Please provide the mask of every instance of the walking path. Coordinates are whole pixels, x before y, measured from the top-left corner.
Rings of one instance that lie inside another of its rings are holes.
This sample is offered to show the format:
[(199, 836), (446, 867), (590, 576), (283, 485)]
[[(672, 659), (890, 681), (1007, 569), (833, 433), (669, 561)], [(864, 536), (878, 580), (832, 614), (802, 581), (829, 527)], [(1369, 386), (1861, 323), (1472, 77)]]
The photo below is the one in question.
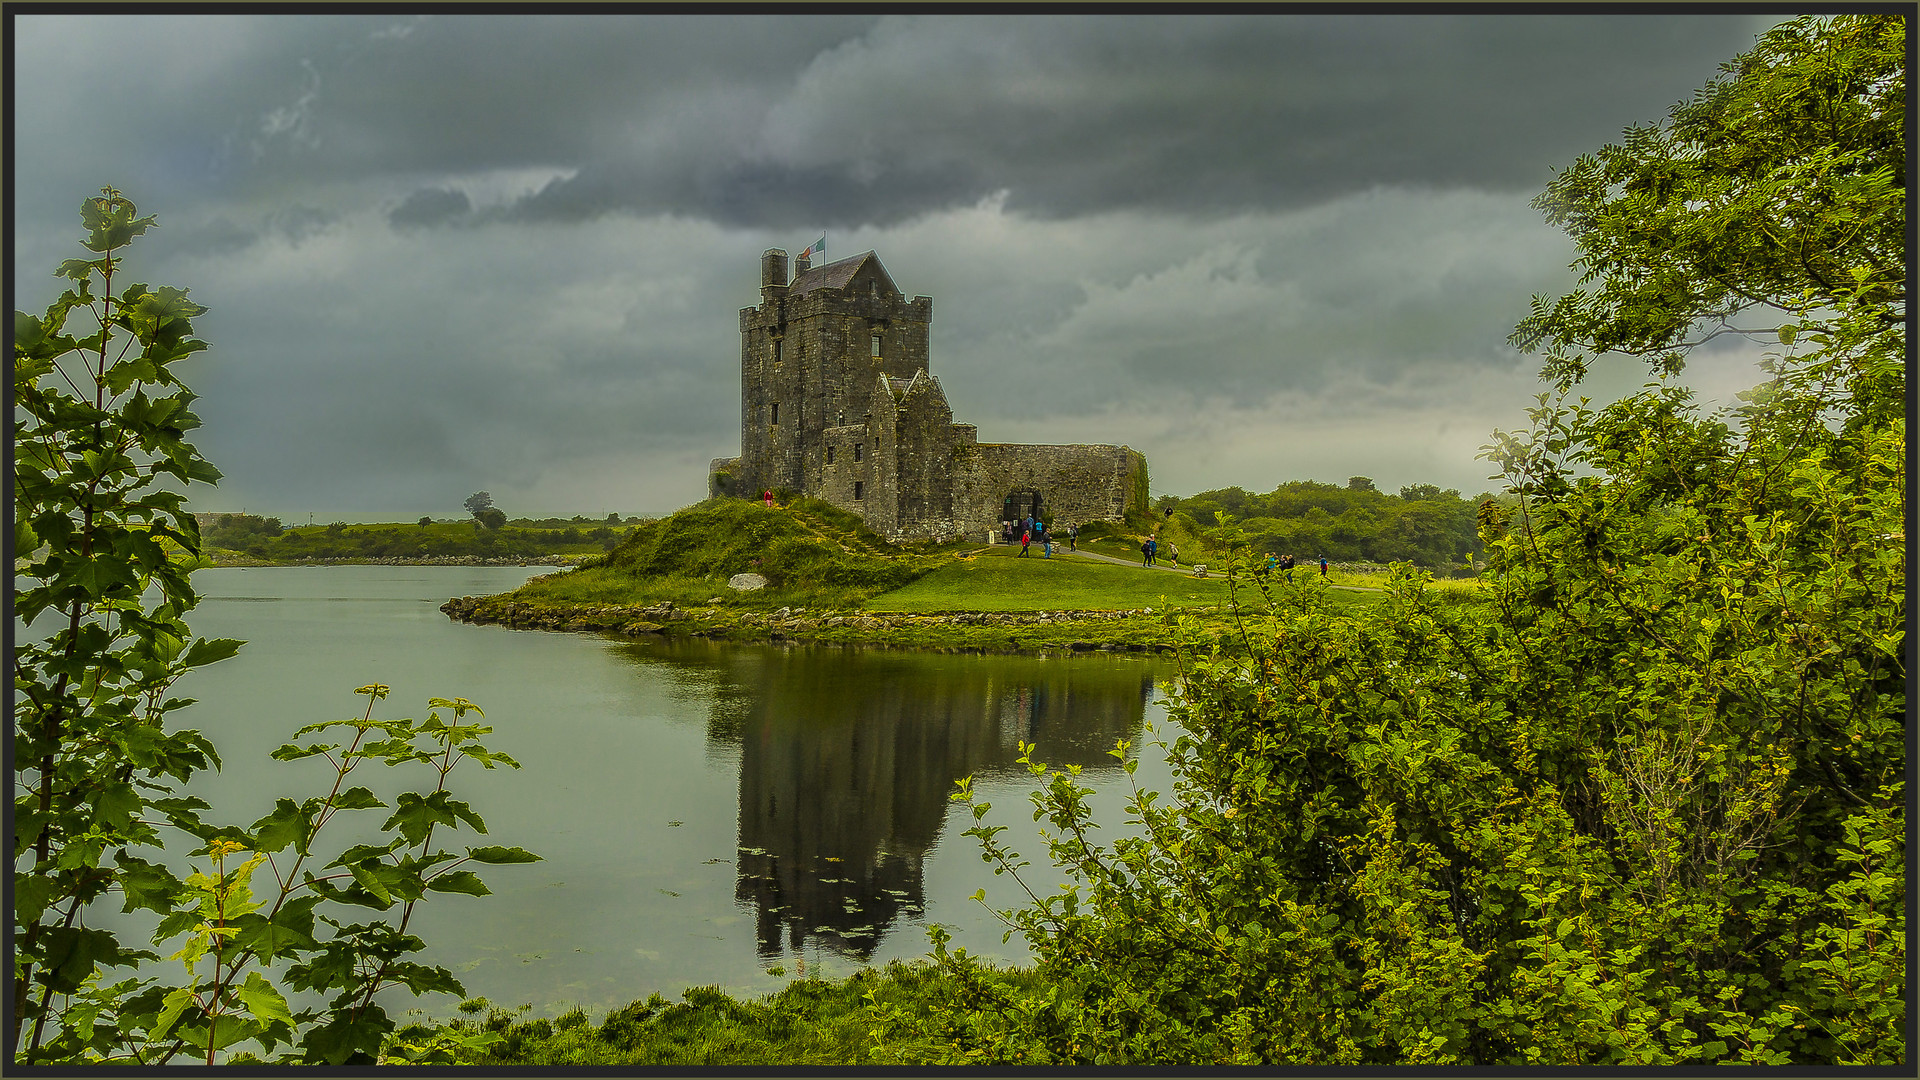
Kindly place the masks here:
[[(1151, 567), (1142, 567), (1138, 561), (1109, 555), (1100, 552), (1069, 550), (1062, 545), (1055, 544), (1055, 557), (1074, 556), (1121, 565), (1163, 571), (1193, 577), (1193, 564), (1187, 564), (1177, 568), (1172, 566), (1157, 564)], [(1326, 587), (1351, 591), (1387, 591), (1382, 588), (1330, 584)], [(1317, 568), (1311, 566), (1302, 569), (1302, 573), (1317, 573)], [(983, 552), (1007, 545), (993, 545), (978, 549)], [(1039, 544), (1034, 544), (1034, 550), (1039, 551)], [(1277, 578), (1281, 572), (1275, 571)]]

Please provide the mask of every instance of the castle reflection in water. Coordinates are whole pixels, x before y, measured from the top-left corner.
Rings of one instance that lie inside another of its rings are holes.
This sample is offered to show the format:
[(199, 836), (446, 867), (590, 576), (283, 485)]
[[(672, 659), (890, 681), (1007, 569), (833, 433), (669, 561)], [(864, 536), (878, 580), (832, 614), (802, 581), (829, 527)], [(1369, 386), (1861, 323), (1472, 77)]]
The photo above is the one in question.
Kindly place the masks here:
[(867, 960), (896, 922), (923, 914), (922, 863), (941, 833), (957, 778), (1026, 775), (1017, 761), (1020, 741), (1033, 743), (1037, 758), (1051, 765), (1079, 764), (1087, 771), (1119, 768), (1110, 751), (1118, 739), (1137, 740), (1161, 665), (1133, 659), (959, 656), (870, 649), (720, 646), (694, 641), (647, 646), (653, 658), (704, 670), (700, 692), (714, 702), (708, 726), (709, 743), (738, 749), (740, 764), (736, 898), (756, 915), (758, 950), (765, 959), (819, 945), (854, 960)]

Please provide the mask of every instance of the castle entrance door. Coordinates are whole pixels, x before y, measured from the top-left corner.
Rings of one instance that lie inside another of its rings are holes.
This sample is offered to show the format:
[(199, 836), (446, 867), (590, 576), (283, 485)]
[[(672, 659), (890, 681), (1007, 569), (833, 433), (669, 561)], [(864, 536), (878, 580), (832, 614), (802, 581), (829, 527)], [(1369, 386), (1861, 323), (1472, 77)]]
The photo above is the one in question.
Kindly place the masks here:
[(1017, 522), (1028, 516), (1041, 518), (1041, 494), (1034, 490), (1014, 491), (1003, 499), (1003, 509), (1002, 520)]

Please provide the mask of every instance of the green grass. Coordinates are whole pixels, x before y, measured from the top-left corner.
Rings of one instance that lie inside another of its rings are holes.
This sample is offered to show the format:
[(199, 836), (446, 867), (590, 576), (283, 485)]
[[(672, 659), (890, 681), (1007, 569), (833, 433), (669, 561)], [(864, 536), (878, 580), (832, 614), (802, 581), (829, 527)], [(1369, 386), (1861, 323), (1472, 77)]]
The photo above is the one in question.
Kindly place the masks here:
[[(948, 977), (926, 963), (893, 962), (883, 968), (862, 970), (841, 981), (797, 980), (778, 993), (755, 999), (736, 999), (711, 986), (686, 990), (680, 1003), (656, 995), (612, 1011), (597, 1025), (579, 1010), (551, 1022), (544, 1019), (514, 1023), (510, 1012), (494, 1008), (484, 1020), (457, 1020), (447, 1026), (497, 1031), (504, 1036), (488, 1056), (462, 1064), (534, 1066), (736, 1066), (765, 1067), (870, 1065), (877, 1061), (913, 1061), (933, 1048), (893, 1038), (876, 1047), (866, 994), (871, 991), (879, 1005), (921, 1012), (938, 1000), (950, 1000), (959, 994)], [(990, 969), (987, 978), (1029, 992), (1043, 989), (1032, 969)]]
[(1017, 558), (1017, 548), (996, 548), (977, 557), (951, 563), (906, 586), (874, 597), (864, 605), (868, 610), (912, 613), (965, 611), (1113, 610), (1139, 608), (1210, 606), (1225, 603), (1229, 595), (1224, 577), (1197, 578), (1184, 572), (1179, 574), (1113, 564), (1056, 553), (1053, 559), (1043, 559), (1037, 549), (1027, 558)]

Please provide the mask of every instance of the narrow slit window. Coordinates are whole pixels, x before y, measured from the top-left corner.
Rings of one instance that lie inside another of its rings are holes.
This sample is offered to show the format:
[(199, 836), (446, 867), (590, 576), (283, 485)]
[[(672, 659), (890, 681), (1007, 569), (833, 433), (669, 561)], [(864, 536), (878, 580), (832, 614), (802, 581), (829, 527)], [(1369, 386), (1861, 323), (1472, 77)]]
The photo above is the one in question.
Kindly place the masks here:
[(856, 481), (854, 485), (853, 499), (858, 500), (863, 499), (863, 490), (864, 486), (862, 481)]
[(776, 401), (770, 404), (770, 419), (769, 421), (771, 425), (777, 425), (779, 420), (779, 412), (778, 414), (779, 405)]
[(829, 465), (834, 464), (834, 447), (830, 445), (825, 448), (825, 463)]
[(783, 359), (783, 340), (779, 338), (774, 338), (772, 343), (773, 347), (772, 354), (773, 363), (777, 365), (781, 364)]
[(873, 359), (878, 360), (882, 358), (882, 334), (876, 333), (871, 336), (871, 355)]
[(857, 462), (863, 460), (863, 450), (864, 444), (856, 443), (854, 449), (854, 460)]

